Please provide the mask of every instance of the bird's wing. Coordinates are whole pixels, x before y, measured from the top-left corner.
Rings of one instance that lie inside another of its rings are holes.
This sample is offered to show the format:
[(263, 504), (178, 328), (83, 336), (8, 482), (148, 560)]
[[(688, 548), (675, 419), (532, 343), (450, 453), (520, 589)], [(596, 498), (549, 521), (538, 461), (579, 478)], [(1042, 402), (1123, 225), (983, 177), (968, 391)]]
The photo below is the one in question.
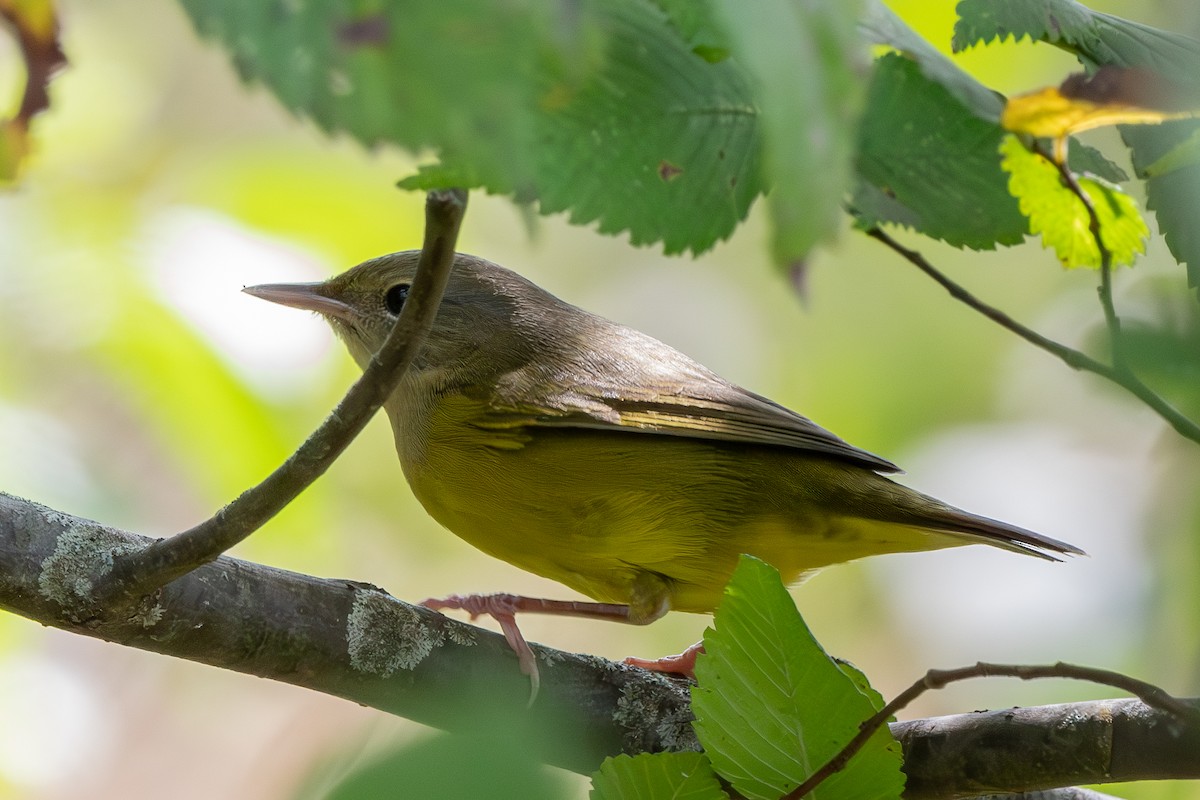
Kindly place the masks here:
[(662, 351), (657, 350), (656, 363), (647, 365), (636, 359), (623, 359), (619, 365), (574, 365), (569, 386), (559, 375), (532, 375), (525, 371), (513, 372), (484, 401), (491, 411), (485, 427), (510, 428), (534, 426), (569, 427), (649, 433), (738, 443), (777, 446), (841, 459), (878, 472), (900, 472), (893, 463), (849, 444), (812, 421), (768, 399), (734, 385), (675, 351), (669, 354), (676, 363), (662, 364)]

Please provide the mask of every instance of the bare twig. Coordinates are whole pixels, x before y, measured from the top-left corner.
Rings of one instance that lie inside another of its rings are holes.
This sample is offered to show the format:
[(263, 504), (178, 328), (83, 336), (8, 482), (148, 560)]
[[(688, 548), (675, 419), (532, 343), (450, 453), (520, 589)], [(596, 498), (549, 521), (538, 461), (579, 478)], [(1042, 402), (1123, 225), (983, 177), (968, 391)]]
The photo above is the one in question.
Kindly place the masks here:
[(1128, 391), (1157, 413), (1181, 436), (1200, 444), (1200, 425), (1185, 416), (1128, 370), (1112, 367), (1045, 336), (1018, 322), (1002, 311), (982, 301), (934, 267), (920, 252), (906, 248), (881, 229), (875, 227), (867, 230), (866, 234), (884, 244), (931, 277), (950, 293), (953, 297), (1039, 348), (1052, 354), (1074, 369), (1090, 372), (1105, 378)]
[(1168, 712), (1187, 724), (1200, 726), (1200, 710), (1172, 696), (1157, 686), (1114, 671), (1061, 663), (1050, 665), (1009, 665), (980, 662), (971, 666), (948, 670), (930, 670), (920, 679), (886, 705), (876, 714), (862, 723), (858, 734), (836, 755), (810, 776), (795, 790), (786, 796), (785, 800), (798, 800), (808, 794), (827, 778), (839, 771), (888, 720), (926, 691), (940, 689), (953, 682), (982, 677), (1012, 677), (1028, 680), (1046, 678), (1061, 678), (1087, 681), (1124, 690), (1136, 696), (1148, 706)]
[(262, 482), (248, 490), (209, 519), (188, 530), (117, 559), (97, 598), (102, 605), (122, 598), (128, 601), (141, 597), (213, 559), (253, 533), (328, 469), (392, 392), (419, 349), (433, 321), (453, 263), (458, 232), (466, 208), (466, 193), (460, 189), (429, 193), (426, 206), (426, 233), (418, 267), (408, 298), (391, 334), (337, 407), (300, 448)]

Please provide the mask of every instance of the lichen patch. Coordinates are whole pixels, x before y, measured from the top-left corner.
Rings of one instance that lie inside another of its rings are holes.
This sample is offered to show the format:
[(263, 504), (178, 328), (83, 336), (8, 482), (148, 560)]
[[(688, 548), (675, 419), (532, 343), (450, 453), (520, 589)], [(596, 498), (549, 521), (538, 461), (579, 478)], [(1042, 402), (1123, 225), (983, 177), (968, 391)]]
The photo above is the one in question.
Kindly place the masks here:
[(67, 609), (79, 608), (91, 602), (95, 581), (111, 571), (115, 557), (137, 550), (136, 544), (123, 539), (113, 532), (97, 524), (81, 524), (73, 518), (65, 518), (70, 520), (58, 538), (54, 552), (42, 562), (38, 582), (40, 594)]
[(387, 677), (400, 670), (413, 670), (438, 646), (444, 643), (444, 634), (422, 621), (420, 614), (384, 593), (373, 590), (358, 589), (347, 622), (347, 643), (351, 666), (359, 671)]

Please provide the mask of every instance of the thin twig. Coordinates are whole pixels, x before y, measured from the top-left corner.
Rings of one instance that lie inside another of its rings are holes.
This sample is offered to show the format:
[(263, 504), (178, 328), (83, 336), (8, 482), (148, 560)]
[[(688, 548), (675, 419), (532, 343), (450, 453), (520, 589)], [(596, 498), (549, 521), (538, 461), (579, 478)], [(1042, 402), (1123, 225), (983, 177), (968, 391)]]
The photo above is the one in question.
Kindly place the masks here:
[(281, 510), (329, 468), (389, 396), (418, 351), (432, 323), (453, 264), (457, 237), (466, 206), (466, 192), (458, 189), (430, 193), (427, 198), (425, 240), (411, 290), (393, 330), (354, 385), (318, 429), (286, 461), (259, 484), (246, 491), (211, 518), (190, 529), (118, 559), (97, 596), (102, 605), (113, 600), (138, 598), (210, 561), (250, 535)]
[(1128, 370), (1115, 368), (1098, 361), (1079, 351), (1048, 338), (1015, 320), (1004, 312), (982, 301), (937, 269), (919, 252), (905, 248), (880, 228), (869, 228), (866, 234), (884, 244), (924, 272), (949, 292), (953, 297), (1034, 345), (1054, 355), (1074, 369), (1090, 372), (1105, 378), (1128, 391), (1152, 409), (1183, 437), (1200, 444), (1200, 425), (1185, 416)]
[(1049, 162), (1058, 170), (1064, 186), (1082, 202), (1089, 216), (1089, 231), (1096, 245), (1100, 258), (1100, 284), (1097, 289), (1110, 339), (1111, 358), (1115, 369), (1126, 373), (1128, 369), (1122, 354), (1121, 337), (1121, 325), (1113, 297), (1112, 262), (1112, 253), (1103, 240), (1101, 223), (1094, 202), (1089, 194), (1083, 189), (1076, 176), (1068, 166), (1065, 158), (1059, 159), (1048, 154), (1035, 144), (1032, 151)]
[(1114, 671), (1062, 663), (1050, 665), (1011, 665), (980, 662), (971, 666), (948, 670), (931, 670), (872, 716), (861, 724), (859, 733), (828, 762), (809, 776), (797, 789), (785, 796), (784, 800), (798, 800), (808, 794), (827, 778), (842, 769), (845, 765), (888, 720), (926, 691), (940, 689), (953, 682), (982, 677), (1012, 677), (1028, 680), (1047, 678), (1060, 678), (1087, 681), (1124, 690), (1137, 697), (1149, 706), (1167, 712), (1188, 723), (1200, 725), (1200, 711), (1151, 684)]

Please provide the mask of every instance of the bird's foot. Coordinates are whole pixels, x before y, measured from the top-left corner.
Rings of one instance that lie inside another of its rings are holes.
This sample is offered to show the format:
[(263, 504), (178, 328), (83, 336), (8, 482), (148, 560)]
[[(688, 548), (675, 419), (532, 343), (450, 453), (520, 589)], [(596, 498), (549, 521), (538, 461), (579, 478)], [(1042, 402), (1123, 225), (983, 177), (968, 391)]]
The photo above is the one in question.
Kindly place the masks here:
[(639, 667), (650, 671), (682, 675), (695, 680), (694, 670), (697, 656), (704, 651), (703, 642), (698, 642), (689, 647), (682, 653), (653, 660), (629, 657), (623, 661), (626, 665)]
[(519, 629), (515, 617), (516, 612), (522, 610), (522, 601), (528, 599), (516, 595), (499, 593), (486, 595), (452, 595), (445, 598), (428, 598), (420, 605), (440, 612), (448, 609), (466, 611), (472, 621), (483, 615), (491, 616), (499, 625), (507, 643), (517, 656), (520, 669), (531, 681), (531, 690), (528, 705), (532, 707), (540, 688), (540, 676), (535, 654)]

